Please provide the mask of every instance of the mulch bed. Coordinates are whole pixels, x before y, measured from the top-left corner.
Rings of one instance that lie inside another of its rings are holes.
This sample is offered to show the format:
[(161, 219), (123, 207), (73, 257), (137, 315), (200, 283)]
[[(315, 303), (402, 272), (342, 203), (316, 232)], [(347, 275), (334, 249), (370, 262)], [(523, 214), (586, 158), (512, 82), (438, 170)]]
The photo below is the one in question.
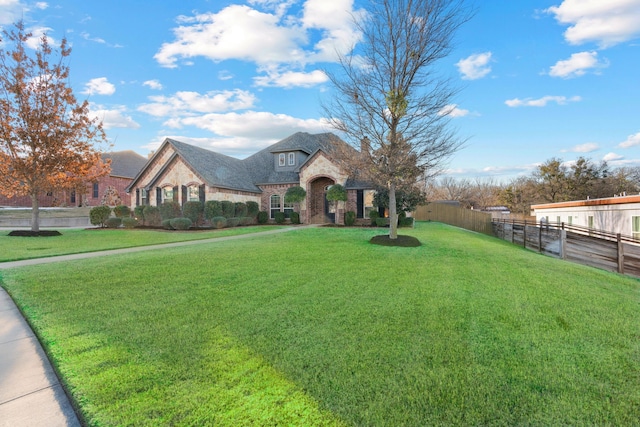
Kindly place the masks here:
[(26, 230), (14, 230), (9, 233), (8, 236), (27, 237), (48, 237), (59, 236), (62, 234), (58, 231), (54, 230), (42, 230), (38, 231)]
[(370, 239), (370, 243), (379, 245), (384, 246), (407, 247), (416, 247), (421, 246), (420, 241), (416, 238), (412, 236), (400, 235), (397, 236), (397, 239), (390, 239), (388, 235), (378, 235)]

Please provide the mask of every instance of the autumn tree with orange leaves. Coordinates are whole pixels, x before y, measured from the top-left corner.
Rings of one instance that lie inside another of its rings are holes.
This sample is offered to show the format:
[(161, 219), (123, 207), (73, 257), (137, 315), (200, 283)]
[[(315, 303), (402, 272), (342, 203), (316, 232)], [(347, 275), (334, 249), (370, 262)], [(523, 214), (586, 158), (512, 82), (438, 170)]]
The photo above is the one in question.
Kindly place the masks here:
[(78, 103), (68, 83), (69, 69), (65, 62), (72, 51), (65, 37), (58, 48), (52, 47), (47, 36), (43, 34), (35, 51), (29, 49), (28, 42), (34, 36), (25, 30), (24, 22), (18, 22), (13, 30), (3, 30), (3, 44), (0, 48), (0, 193), (8, 197), (21, 196), (30, 196), (32, 203), (31, 231), (39, 232), (39, 196), (58, 189), (74, 189), (109, 173), (109, 164), (102, 161), (101, 154), (95, 145), (107, 143), (101, 121), (90, 117), (88, 101)]

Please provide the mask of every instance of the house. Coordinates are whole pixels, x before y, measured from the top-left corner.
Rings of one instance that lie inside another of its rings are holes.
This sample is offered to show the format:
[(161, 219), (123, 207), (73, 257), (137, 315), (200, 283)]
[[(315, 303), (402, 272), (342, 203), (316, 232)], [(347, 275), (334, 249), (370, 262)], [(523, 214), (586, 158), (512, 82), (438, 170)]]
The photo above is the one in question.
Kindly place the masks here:
[[(86, 189), (69, 190), (65, 189), (55, 190), (39, 197), (39, 207), (48, 207), (96, 206), (105, 203), (112, 206), (120, 204), (131, 205), (130, 195), (124, 191), (147, 161), (146, 157), (140, 155), (131, 150), (105, 153), (101, 156), (103, 160), (111, 159), (111, 173), (88, 185)], [(0, 195), (0, 206), (13, 207), (32, 207), (30, 196), (21, 196), (9, 198)]]
[(565, 224), (585, 227), (591, 229), (601, 230), (616, 234), (626, 235), (640, 240), (640, 195), (605, 198), (532, 205), (532, 215), (535, 215), (537, 222), (544, 221), (550, 223)]
[[(300, 218), (303, 223), (343, 222), (344, 212), (355, 211), (358, 218), (363, 218), (373, 207), (373, 186), (350, 177), (341, 169), (332, 157), (336, 147), (347, 147), (343, 141), (331, 133), (311, 134), (301, 132), (290, 136), (242, 160), (228, 156), (171, 139), (166, 139), (133, 180), (127, 190), (131, 195), (132, 207), (143, 205), (157, 206), (167, 201), (175, 201), (182, 205), (189, 200), (205, 202), (211, 200), (239, 202), (253, 201), (258, 203), (261, 210), (268, 211), (271, 220), (279, 210), (287, 216), (294, 210), (300, 213)], [(326, 189), (335, 184), (341, 184), (347, 190), (348, 202), (338, 204), (338, 209), (326, 200)], [(306, 200), (296, 205), (284, 203), (285, 192), (292, 186), (301, 186), (306, 192)]]

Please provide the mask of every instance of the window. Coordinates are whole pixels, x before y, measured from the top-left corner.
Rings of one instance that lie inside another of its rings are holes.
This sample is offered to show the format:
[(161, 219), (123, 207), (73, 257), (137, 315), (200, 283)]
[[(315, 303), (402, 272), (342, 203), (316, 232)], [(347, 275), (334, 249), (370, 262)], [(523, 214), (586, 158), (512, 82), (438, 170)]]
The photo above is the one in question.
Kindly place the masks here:
[(591, 232), (594, 228), (594, 216), (588, 216), (588, 221), (589, 235), (593, 234)]
[(572, 225), (573, 216), (569, 216), (568, 219), (568, 224), (571, 225)]
[(94, 184), (93, 182), (93, 192), (92, 197), (94, 198), (98, 198), (99, 196), (99, 185), (96, 181)]
[(285, 166), (285, 153), (280, 153), (279, 156), (279, 166)]
[(556, 221), (559, 226), (561, 223), (561, 216), (557, 216)]
[(281, 204), (280, 203), (280, 196), (278, 195), (272, 195), (270, 198), (270, 218), (273, 219), (275, 218), (275, 213), (280, 211)]
[(148, 199), (148, 194), (146, 189), (142, 188), (141, 190), (140, 188), (141, 205), (147, 205), (149, 204)]
[(163, 189), (162, 198), (163, 202), (172, 201), (173, 201), (173, 188), (171, 187), (164, 187)]
[(640, 216), (632, 216), (632, 237), (637, 240), (640, 240)]
[(288, 153), (288, 165), (291, 166), (295, 165), (295, 153), (291, 152), (293, 153)]
[(197, 185), (193, 185), (188, 187), (188, 201), (199, 201), (200, 199), (200, 193), (199, 188)]
[(71, 204), (75, 204), (76, 202), (76, 194), (75, 190), (72, 190), (71, 193), (70, 198), (70, 202)]

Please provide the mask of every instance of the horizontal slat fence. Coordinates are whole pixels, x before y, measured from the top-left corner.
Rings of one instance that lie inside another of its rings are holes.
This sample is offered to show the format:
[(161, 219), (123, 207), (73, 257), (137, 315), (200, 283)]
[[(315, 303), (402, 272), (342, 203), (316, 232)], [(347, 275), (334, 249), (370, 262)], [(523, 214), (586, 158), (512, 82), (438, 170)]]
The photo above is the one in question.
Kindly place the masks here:
[(640, 277), (640, 242), (628, 236), (563, 224), (558, 225), (546, 224), (539, 225), (534, 222), (507, 220), (493, 220), (493, 232), (495, 236), (514, 244), (552, 256), (578, 263), (633, 276)]
[(491, 218), (491, 214), (489, 213), (466, 209), (451, 205), (442, 203), (430, 203), (426, 205), (419, 206), (413, 214), (414, 220), (423, 221), (435, 221), (440, 222), (481, 233), (491, 235), (493, 234)]

